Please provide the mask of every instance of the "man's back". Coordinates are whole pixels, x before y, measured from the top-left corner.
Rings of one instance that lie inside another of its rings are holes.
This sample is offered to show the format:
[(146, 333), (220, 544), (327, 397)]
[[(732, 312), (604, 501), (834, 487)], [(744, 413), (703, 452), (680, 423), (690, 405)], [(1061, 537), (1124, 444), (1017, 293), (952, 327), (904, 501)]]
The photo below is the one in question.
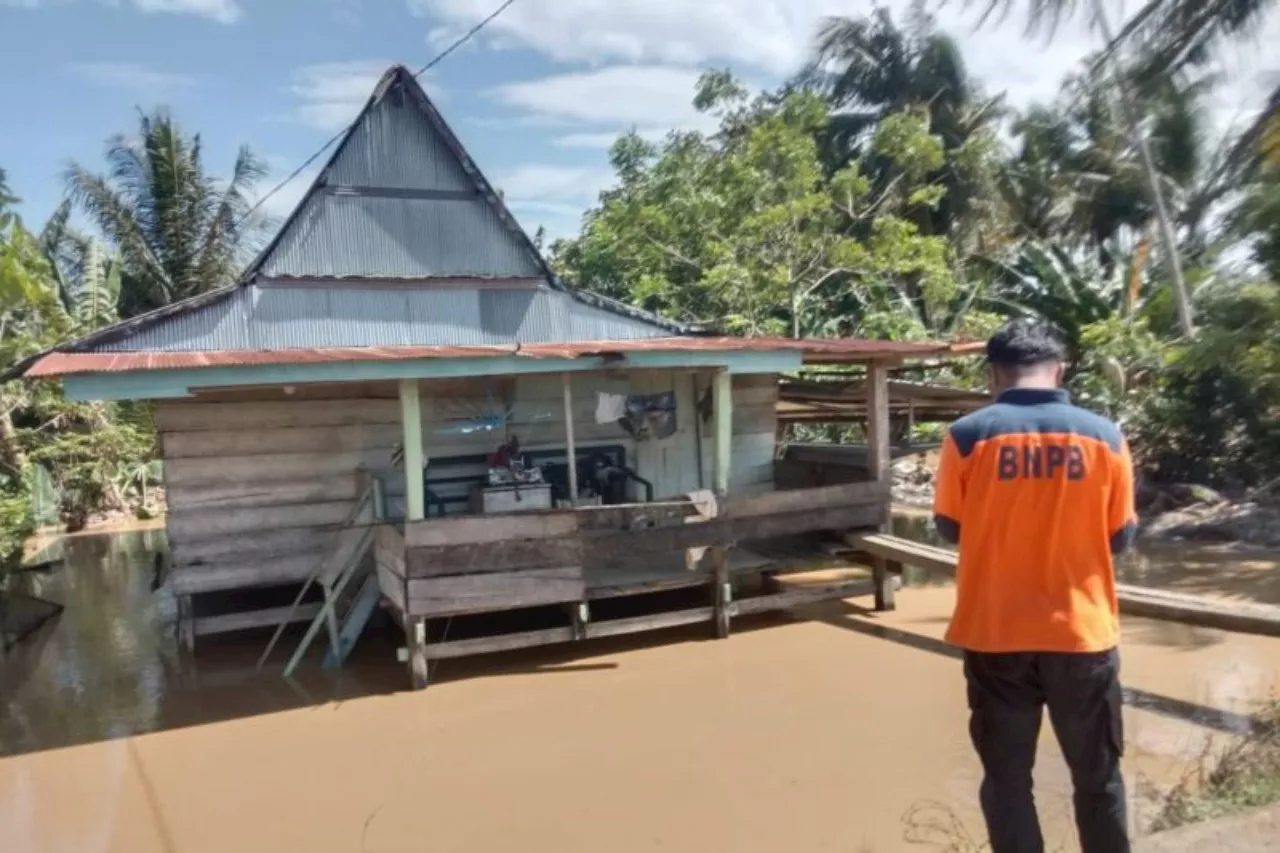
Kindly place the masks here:
[(1023, 388), (1003, 392), (996, 403), (955, 422), (944, 441), (934, 509), (944, 530), (954, 523), (960, 547), (956, 608), (947, 639), (954, 644), (978, 652), (1097, 652), (1115, 647), (1119, 635), (1112, 555), (1127, 545), (1133, 529), (1132, 466), (1120, 429), (1107, 420), (1071, 404), (1065, 391)]

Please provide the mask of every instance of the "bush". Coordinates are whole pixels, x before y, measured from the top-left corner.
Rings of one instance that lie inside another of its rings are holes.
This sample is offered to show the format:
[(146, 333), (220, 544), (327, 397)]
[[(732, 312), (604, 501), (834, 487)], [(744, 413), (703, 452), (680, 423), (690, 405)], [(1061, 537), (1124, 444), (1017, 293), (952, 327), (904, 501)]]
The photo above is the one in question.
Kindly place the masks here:
[(1198, 335), (1190, 342), (1172, 346), (1164, 358), (1165, 365), (1135, 420), (1134, 440), (1141, 446), (1146, 467), (1160, 481), (1210, 484), (1229, 489), (1253, 487), (1280, 478), (1280, 289), (1270, 283), (1235, 286), (1205, 300), (1200, 311)]

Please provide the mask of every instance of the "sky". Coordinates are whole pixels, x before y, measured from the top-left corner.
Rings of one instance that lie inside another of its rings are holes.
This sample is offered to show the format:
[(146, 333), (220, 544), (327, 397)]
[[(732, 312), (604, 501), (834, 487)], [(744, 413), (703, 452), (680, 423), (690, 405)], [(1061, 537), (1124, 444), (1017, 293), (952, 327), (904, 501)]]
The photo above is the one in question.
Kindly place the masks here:
[[(31, 226), (42, 224), (61, 198), (63, 172), (72, 161), (100, 171), (107, 138), (135, 127), (137, 110), (166, 105), (184, 128), (201, 134), (206, 167), (215, 174), (227, 173), (240, 145), (248, 145), (272, 167), (264, 189), (274, 187), (355, 117), (382, 71), (397, 61), (415, 69), (496, 8), (501, 0), (0, 0), (0, 45), (8, 72), (0, 78), (0, 162)], [(575, 235), (581, 215), (611, 181), (607, 149), (619, 133), (633, 127), (656, 138), (673, 128), (706, 128), (706, 119), (691, 107), (694, 81), (706, 67), (727, 67), (754, 85), (775, 85), (800, 67), (824, 16), (868, 14), (878, 4), (868, 0), (516, 0), (505, 12), (423, 78), (428, 93), (527, 231), (543, 226), (551, 237)], [(1013, 107), (1052, 101), (1068, 73), (1100, 42), (1084, 20), (1063, 25), (1051, 38), (1027, 36), (1020, 16), (978, 27), (978, 11), (961, 0), (952, 0), (937, 11), (938, 23), (959, 40), (970, 72), (991, 92), (1005, 91)], [(1274, 15), (1250, 43), (1226, 51), (1213, 68), (1225, 78), (1213, 108), (1219, 127), (1247, 119), (1280, 76), (1280, 55), (1267, 56), (1261, 45), (1280, 43), (1280, 15)], [(265, 202), (269, 214), (285, 216), (303, 194), (323, 159)], [(879, 4), (904, 14), (911, 0), (882, 0)], [(1121, 19), (1123, 0), (1105, 0)]]

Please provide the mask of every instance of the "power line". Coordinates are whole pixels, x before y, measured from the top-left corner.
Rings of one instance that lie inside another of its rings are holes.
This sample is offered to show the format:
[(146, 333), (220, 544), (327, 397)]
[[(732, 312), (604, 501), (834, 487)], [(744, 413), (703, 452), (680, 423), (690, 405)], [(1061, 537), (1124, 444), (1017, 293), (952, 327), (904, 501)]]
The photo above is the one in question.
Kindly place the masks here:
[(414, 74), (415, 79), (432, 68), (473, 37), (482, 29), (494, 20), (516, 1), (514, 0), (506, 0), (485, 18), (479, 22), (463, 35), (452, 43), (443, 51), (423, 66)]
[[(301, 174), (349, 131), (354, 123), (353, 121), (331, 137), (287, 177), (256, 202), (236, 223), (237, 228), (241, 225), (272, 197)], [(516, 0), (505, 0), (501, 5), (416, 71), (412, 76), (417, 79), (430, 70), (472, 38), (513, 4)]]

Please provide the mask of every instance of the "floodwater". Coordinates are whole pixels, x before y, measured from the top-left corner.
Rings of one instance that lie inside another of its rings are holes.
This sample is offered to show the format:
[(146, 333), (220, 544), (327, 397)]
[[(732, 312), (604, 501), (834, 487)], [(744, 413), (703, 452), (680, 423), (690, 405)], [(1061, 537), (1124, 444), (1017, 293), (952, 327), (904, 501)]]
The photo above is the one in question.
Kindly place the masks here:
[[(286, 683), (275, 668), (255, 677), (251, 668), (267, 637), (260, 635), (204, 642), (193, 661), (178, 653), (172, 630), (174, 603), (163, 588), (153, 592), (153, 553), (164, 545), (159, 531), (143, 530), (66, 539), (64, 568), (9, 577), (7, 588), (64, 604), (65, 612), (0, 660), (0, 849), (6, 853), (206, 853), (394, 851), (830, 851), (968, 850), (983, 837), (975, 803), (979, 769), (967, 742), (961, 666), (940, 639), (953, 598), (948, 585), (912, 577), (893, 614), (868, 613), (869, 601), (836, 602), (772, 618), (736, 621), (730, 640), (710, 641), (707, 627), (443, 663), (430, 690), (410, 694), (390, 636), (367, 636), (342, 674), (328, 674), (311, 661), (300, 679)], [(1138, 821), (1154, 792), (1177, 783), (1210, 745), (1249, 728), (1252, 711), (1280, 685), (1280, 641), (1128, 619), (1124, 627), (1128, 779)], [(1280, 603), (1280, 565), (1263, 557), (1197, 552), (1147, 556), (1124, 568), (1137, 582)], [(1052, 845), (1073, 850), (1067, 775), (1046, 725), (1036, 779), (1043, 821)]]

